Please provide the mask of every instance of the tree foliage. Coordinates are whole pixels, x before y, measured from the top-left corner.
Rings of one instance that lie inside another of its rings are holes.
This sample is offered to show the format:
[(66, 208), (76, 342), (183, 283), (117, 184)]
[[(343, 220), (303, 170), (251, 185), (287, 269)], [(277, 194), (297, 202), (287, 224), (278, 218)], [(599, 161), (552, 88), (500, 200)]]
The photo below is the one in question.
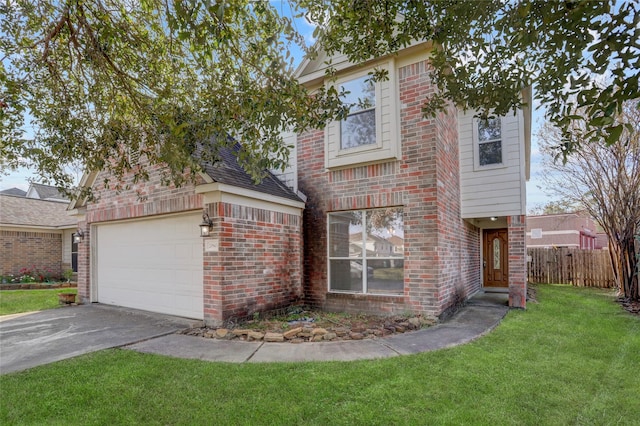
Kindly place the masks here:
[[(41, 175), (67, 188), (73, 182), (65, 166), (78, 163), (90, 170), (110, 169), (117, 178), (134, 168), (137, 178), (146, 178), (145, 168), (136, 168), (131, 153), (141, 153), (153, 164), (167, 164), (165, 183), (180, 184), (197, 172), (202, 161), (216, 161), (218, 145), (233, 142), (225, 136), (230, 135), (242, 141), (243, 147), (239, 154), (239, 162), (258, 180), (264, 168), (281, 169), (288, 161), (289, 147), (285, 146), (280, 135), (283, 130), (322, 125), (339, 104), (336, 94), (317, 93), (312, 97), (294, 79), (290, 46), (305, 44), (289, 18), (280, 16), (277, 9), (267, 1), (233, 0), (214, 2), (204, 0), (176, 1), (143, 0), (136, 2), (113, 0), (10, 0), (0, 5), (0, 128), (1, 152), (6, 168), (29, 164)], [(202, 158), (194, 158), (195, 150), (203, 143)]]
[(604, 144), (583, 144), (568, 156), (566, 164), (562, 164), (557, 160), (558, 141), (562, 136), (558, 130), (548, 123), (540, 132), (539, 137), (546, 160), (544, 165), (547, 172), (545, 176), (546, 186), (549, 191), (570, 203), (578, 204), (593, 217), (604, 230), (608, 237), (612, 264), (621, 292), (628, 298), (635, 301), (640, 300), (639, 286), (640, 248), (640, 112), (637, 103), (626, 103), (621, 114), (616, 117), (616, 123), (623, 125), (625, 130), (621, 133), (619, 143), (608, 146)]
[(581, 210), (581, 207), (573, 201), (564, 199), (556, 201), (550, 201), (544, 204), (545, 205), (540, 204), (535, 206), (528, 211), (528, 215), (548, 215), (555, 214), (572, 213)]
[[(624, 126), (614, 120), (621, 113), (624, 102), (639, 98), (638, 84), (640, 64), (640, 4), (635, 1), (602, 1), (576, 0), (556, 1), (534, 0), (498, 1), (416, 0), (300, 0), (313, 20), (319, 24), (317, 32), (318, 46), (329, 53), (344, 52), (354, 64), (375, 57), (392, 54), (416, 41), (433, 41), (431, 77), (440, 89), (423, 108), (425, 113), (432, 114), (450, 101), (461, 107), (478, 110), (481, 116), (503, 115), (522, 107), (521, 90), (533, 84), (539, 102), (546, 107), (547, 119), (561, 130), (560, 153), (564, 157), (586, 140), (611, 144), (619, 139)], [(577, 127), (583, 132), (580, 139), (574, 138)]]
[[(137, 178), (145, 178), (145, 168), (135, 168), (130, 152), (145, 154), (151, 164), (167, 164), (165, 183), (179, 184), (197, 172), (201, 160), (216, 161), (217, 146), (228, 142), (227, 134), (243, 142), (239, 162), (258, 180), (264, 167), (281, 168), (287, 163), (289, 150), (280, 137), (281, 130), (320, 127), (328, 120), (347, 116), (335, 89), (319, 90), (311, 96), (294, 78), (290, 47), (305, 44), (290, 17), (282, 16), (275, 4), (265, 0), (124, 1), (120, 0), (6, 0), (0, 6), (0, 152), (6, 169), (27, 164), (62, 187), (72, 184), (66, 167), (76, 163), (91, 170), (110, 169), (117, 179), (134, 167)], [(638, 98), (638, 70), (640, 63), (638, 2), (630, 1), (604, 2), (585, 0), (547, 1), (530, 0), (469, 2), (450, 0), (291, 0), (284, 4), (318, 24), (316, 49), (345, 53), (353, 63), (393, 53), (417, 41), (433, 41), (432, 78), (440, 89), (423, 108), (426, 114), (435, 112), (447, 102), (479, 110), (482, 115), (502, 115), (522, 106), (521, 89), (534, 84), (539, 101), (547, 107), (547, 118), (563, 131), (561, 156), (567, 154), (586, 139), (613, 143), (620, 138), (624, 127), (614, 120), (625, 100)], [(197, 144), (204, 144), (203, 159), (193, 159)], [(571, 138), (571, 129), (583, 129), (582, 139)], [(374, 78), (385, 78), (382, 70)]]

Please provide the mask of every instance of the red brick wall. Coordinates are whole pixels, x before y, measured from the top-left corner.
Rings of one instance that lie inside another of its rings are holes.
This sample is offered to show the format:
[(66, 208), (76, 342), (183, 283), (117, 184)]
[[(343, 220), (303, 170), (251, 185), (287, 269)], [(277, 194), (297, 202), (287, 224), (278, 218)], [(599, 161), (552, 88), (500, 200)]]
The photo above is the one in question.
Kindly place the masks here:
[(207, 206), (208, 212), (214, 223), (214, 231), (210, 237), (219, 241), (219, 252), (204, 252), (204, 304), (205, 322), (212, 324), (218, 324), (226, 320), (244, 318), (258, 312), (268, 311), (289, 306), (302, 300), (301, 269), (302, 244), (301, 237), (301, 217), (294, 215), (225, 203), (214, 203)]
[(60, 278), (62, 275), (62, 233), (57, 233), (2, 230), (0, 233), (0, 246), (2, 249), (2, 255), (0, 259), (0, 275), (18, 275), (22, 268), (38, 269), (39, 271), (49, 270), (54, 278)]
[(90, 303), (90, 287), (91, 283), (90, 276), (90, 256), (91, 238), (90, 227), (86, 221), (78, 221), (78, 229), (82, 231), (84, 235), (82, 239), (78, 244), (78, 260), (77, 281), (78, 301), (82, 303)]
[(526, 308), (527, 276), (526, 247), (525, 242), (526, 240), (526, 216), (508, 216), (509, 264), (509, 307)]
[[(463, 298), (479, 288), (479, 230), (461, 220), (460, 215), (457, 115), (452, 108), (434, 119), (424, 119), (420, 108), (434, 89), (427, 76), (427, 62), (421, 62), (401, 68), (398, 73), (402, 148), (402, 160), (326, 172), (324, 165), (324, 131), (310, 131), (298, 136), (299, 187), (308, 197), (304, 220), (304, 269), (305, 297), (308, 304), (331, 310), (345, 310), (353, 312), (397, 313), (409, 310), (437, 317)], [(327, 249), (326, 214), (331, 211), (375, 208), (386, 206), (402, 206), (404, 211), (405, 277), (405, 290), (403, 296), (327, 294)]]
[(147, 167), (149, 182), (135, 182), (132, 174), (125, 175), (116, 191), (113, 181), (108, 189), (103, 183), (104, 179), (108, 175), (104, 173), (99, 174), (93, 189), (97, 200), (87, 205), (87, 222), (91, 223), (134, 218), (192, 210), (203, 207), (202, 196), (194, 194), (195, 184), (188, 183), (181, 187), (161, 185), (163, 166), (158, 166)]

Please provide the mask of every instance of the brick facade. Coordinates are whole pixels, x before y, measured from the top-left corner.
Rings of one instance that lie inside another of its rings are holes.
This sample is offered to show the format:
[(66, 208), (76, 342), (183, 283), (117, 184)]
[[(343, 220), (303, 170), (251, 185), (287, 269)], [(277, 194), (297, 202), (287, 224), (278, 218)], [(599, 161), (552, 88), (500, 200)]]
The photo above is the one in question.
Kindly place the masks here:
[[(307, 303), (324, 309), (357, 312), (396, 313), (410, 311), (422, 313), (432, 317), (440, 317), (479, 288), (479, 229), (460, 219), (459, 175), (457, 115), (452, 108), (433, 119), (425, 119), (420, 108), (434, 89), (427, 76), (428, 62), (422, 61), (399, 69), (400, 131), (402, 150), (402, 160), (329, 171), (324, 170), (324, 132), (316, 130), (301, 134), (298, 139), (298, 165), (299, 187), (308, 197), (304, 220), (304, 265), (305, 299)], [(327, 213), (332, 211), (402, 206), (404, 215), (404, 296), (351, 294), (332, 294), (327, 292)]]
[(256, 312), (267, 311), (295, 304), (302, 299), (301, 271), (302, 243), (301, 227), (302, 221), (301, 215), (297, 215), (221, 202), (204, 204), (204, 196), (195, 192), (196, 185), (190, 184), (180, 188), (164, 187), (159, 183), (161, 168), (150, 168), (150, 181), (146, 183), (134, 183), (130, 177), (125, 177), (118, 192), (98, 184), (102, 178), (98, 176), (94, 190), (97, 200), (86, 205), (86, 220), (79, 223), (85, 237), (78, 247), (78, 290), (80, 301), (89, 302), (91, 293), (91, 225), (107, 222), (177, 213), (205, 208), (215, 225), (210, 238), (217, 238), (219, 250), (215, 252), (207, 252), (203, 246), (203, 279), (204, 319), (207, 324), (218, 324), (227, 319), (247, 317)]
[(511, 216), (507, 217), (508, 223), (509, 259), (509, 306), (517, 308), (526, 308), (527, 279), (526, 243), (526, 216), (522, 215), (520, 216)]
[(237, 205), (220, 202), (207, 205), (207, 210), (214, 224), (211, 238), (217, 240), (218, 251), (204, 252), (204, 314), (206, 324), (218, 324), (225, 320), (249, 317), (256, 312), (263, 312), (286, 307), (302, 301), (301, 268), (301, 217), (296, 215)]
[(2, 247), (2, 255), (0, 261), (0, 275), (18, 275), (22, 268), (36, 269), (42, 271), (50, 271), (52, 277), (58, 278), (62, 276), (63, 269), (62, 258), (62, 248), (63, 250), (62, 238), (63, 234), (59, 232), (43, 232), (8, 230), (0, 230), (0, 247)]

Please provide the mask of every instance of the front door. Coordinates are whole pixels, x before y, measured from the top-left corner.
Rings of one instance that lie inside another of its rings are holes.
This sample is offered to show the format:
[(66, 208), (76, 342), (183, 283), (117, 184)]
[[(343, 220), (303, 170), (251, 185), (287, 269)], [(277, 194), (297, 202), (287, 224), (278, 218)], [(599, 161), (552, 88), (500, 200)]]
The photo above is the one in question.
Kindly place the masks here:
[(496, 229), (494, 230), (485, 230), (483, 241), (483, 253), (484, 287), (508, 287), (508, 229)]

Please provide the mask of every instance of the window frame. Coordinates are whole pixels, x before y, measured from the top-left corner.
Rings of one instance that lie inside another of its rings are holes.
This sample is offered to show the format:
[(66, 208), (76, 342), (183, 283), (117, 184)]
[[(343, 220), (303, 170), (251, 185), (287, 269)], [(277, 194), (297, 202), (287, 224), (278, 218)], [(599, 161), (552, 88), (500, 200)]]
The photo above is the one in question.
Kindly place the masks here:
[[(503, 168), (507, 167), (507, 161), (505, 148), (504, 127), (504, 117), (495, 117), (500, 123), (500, 139), (492, 139), (484, 141), (480, 141), (479, 130), (479, 125), (482, 119), (478, 118), (474, 118), (473, 123), (473, 135), (474, 157), (474, 170), (487, 170)], [(480, 147), (485, 144), (498, 142), (500, 142), (501, 150), (501, 162), (483, 165), (480, 164)]]
[(350, 81), (369, 76), (376, 69), (381, 69), (388, 72), (388, 79), (374, 82), (375, 86), (375, 143), (342, 149), (341, 126), (342, 120), (334, 120), (328, 123), (324, 132), (324, 162), (326, 170), (331, 170), (402, 159), (400, 131), (400, 101), (398, 97), (399, 93), (395, 59), (392, 58), (369, 64), (366, 68), (342, 74), (334, 79), (325, 81), (327, 89), (332, 86), (339, 92), (341, 85)]
[[(400, 256), (367, 257), (366, 243), (368, 234), (366, 220), (368, 212), (390, 208), (396, 208), (403, 212), (403, 217), (402, 222), (404, 227), (404, 206), (390, 206), (388, 207), (369, 209), (356, 209), (352, 210), (328, 212), (326, 215), (327, 231), (327, 290), (329, 293), (370, 295), (377, 296), (383, 296), (402, 297), (404, 293), (404, 266), (405, 256), (403, 251)], [(362, 223), (362, 236), (363, 248), (360, 257), (344, 256), (331, 256), (331, 215), (336, 215), (349, 212), (347, 213), (360, 212)], [(402, 260), (403, 264), (402, 293), (376, 292), (369, 291), (368, 284), (369, 279), (368, 274), (368, 262), (371, 260)], [(361, 283), (361, 291), (357, 291), (336, 289), (332, 289), (331, 274), (331, 265), (333, 260), (360, 261), (362, 266)], [(396, 253), (392, 248), (391, 253)]]

